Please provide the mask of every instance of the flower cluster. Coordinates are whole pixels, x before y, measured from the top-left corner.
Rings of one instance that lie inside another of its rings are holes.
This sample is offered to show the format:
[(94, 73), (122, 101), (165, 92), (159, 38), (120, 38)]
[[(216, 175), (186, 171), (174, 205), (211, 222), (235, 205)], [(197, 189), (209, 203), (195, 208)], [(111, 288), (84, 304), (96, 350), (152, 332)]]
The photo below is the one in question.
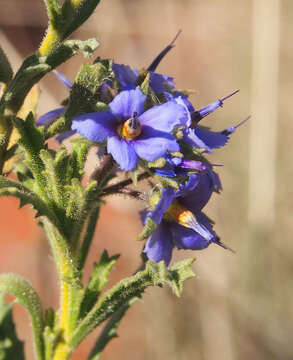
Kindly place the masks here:
[[(224, 130), (216, 132), (200, 125), (200, 121), (218, 108), (223, 106), (223, 102), (238, 92), (238, 90), (223, 98), (216, 101), (201, 109), (195, 109), (188, 99), (188, 95), (176, 90), (173, 78), (156, 72), (156, 68), (163, 57), (173, 46), (173, 42), (162, 51), (147, 69), (137, 70), (125, 65), (110, 62), (109, 76), (100, 83), (97, 90), (99, 104), (103, 104), (97, 111), (83, 112), (73, 116), (71, 120), (71, 130), (60, 134), (58, 139), (61, 140), (76, 133), (95, 143), (113, 158), (120, 170), (128, 172), (138, 172), (143, 169), (156, 184), (152, 189), (147, 209), (142, 212), (142, 220), (145, 226), (143, 238), (147, 239), (144, 250), (148, 258), (156, 262), (163, 260), (166, 264), (170, 263), (173, 248), (198, 250), (206, 248), (211, 242), (226, 248), (213, 230), (213, 224), (202, 211), (213, 193), (221, 191), (221, 184), (218, 176), (213, 169), (214, 165), (207, 160), (204, 155), (224, 146), (227, 142), (230, 136), (241, 123)], [(48, 125), (66, 111), (63, 106), (44, 115), (38, 121), (38, 125)], [(73, 86), (60, 72), (54, 72), (69, 89)]]

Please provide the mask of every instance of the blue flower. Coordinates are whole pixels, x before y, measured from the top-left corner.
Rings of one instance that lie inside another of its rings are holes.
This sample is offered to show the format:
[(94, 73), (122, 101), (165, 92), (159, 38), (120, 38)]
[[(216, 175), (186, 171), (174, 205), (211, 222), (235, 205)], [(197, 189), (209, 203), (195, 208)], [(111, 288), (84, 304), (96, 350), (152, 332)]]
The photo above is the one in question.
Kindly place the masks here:
[(144, 112), (144, 105), (147, 98), (138, 87), (134, 90), (126, 90), (119, 93), (109, 105), (109, 111), (96, 112), (83, 114), (74, 118), (72, 124), (72, 130), (76, 130), (80, 134), (92, 141), (99, 142), (103, 142), (107, 139), (107, 150), (113, 157), (123, 170), (129, 171), (136, 168), (139, 157), (143, 159), (151, 162), (164, 155), (168, 152), (174, 152), (179, 151), (179, 146), (172, 132), (175, 127), (187, 121), (185, 108), (174, 101), (169, 101), (161, 105), (155, 106)]
[(209, 167), (213, 165), (212, 164), (206, 163), (200, 161), (194, 160), (186, 160), (186, 159), (174, 156), (174, 157), (169, 154), (168, 153), (165, 157), (166, 162), (164, 166), (160, 168), (156, 168), (155, 170), (155, 174), (165, 177), (174, 177), (179, 176), (186, 175), (191, 171), (201, 171), (205, 170)]
[(221, 242), (213, 230), (212, 225), (208, 219), (201, 211), (209, 200), (213, 192), (222, 189), (218, 175), (211, 170), (208, 169), (198, 174), (191, 174), (187, 183), (179, 188), (176, 192), (170, 188), (162, 189), (160, 198), (153, 210), (144, 213), (144, 220), (150, 218), (158, 225), (155, 231), (151, 234), (146, 243), (144, 250), (150, 260), (157, 262), (164, 260), (167, 265), (170, 262), (173, 248), (199, 250), (206, 248), (209, 244), (214, 243), (225, 247)]
[[(137, 84), (137, 80), (139, 75), (139, 71), (135, 69), (131, 69), (130, 67), (126, 65), (113, 63), (112, 68), (120, 86), (124, 90), (135, 89)], [(152, 90), (156, 93), (163, 93), (166, 91), (174, 89), (174, 85), (173, 78), (165, 75), (150, 71), (148, 71), (150, 75), (150, 79), (149, 83)]]

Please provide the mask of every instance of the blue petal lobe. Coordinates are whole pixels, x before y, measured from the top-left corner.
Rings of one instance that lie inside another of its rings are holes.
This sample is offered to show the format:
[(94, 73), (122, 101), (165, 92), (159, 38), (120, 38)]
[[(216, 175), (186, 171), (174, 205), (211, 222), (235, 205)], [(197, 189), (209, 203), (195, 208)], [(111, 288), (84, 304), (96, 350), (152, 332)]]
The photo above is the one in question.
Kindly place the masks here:
[(59, 143), (61, 143), (66, 139), (74, 135), (77, 132), (74, 130), (71, 130), (64, 132), (57, 136), (56, 139)]
[(167, 90), (171, 90), (175, 87), (174, 86), (173, 78), (166, 75), (165, 75), (150, 71), (150, 86), (155, 93), (162, 93), (166, 91)]
[(139, 115), (143, 113), (144, 105), (146, 99), (146, 95), (144, 95), (138, 87), (134, 90), (126, 90), (119, 93), (112, 101), (109, 105), (111, 111), (118, 119), (125, 120), (133, 116), (135, 112)]
[(165, 213), (171, 204), (174, 198), (174, 190), (170, 187), (166, 188), (161, 189), (161, 196), (158, 202), (155, 207), (155, 209), (149, 212), (148, 215), (155, 223), (159, 224), (161, 221)]
[(138, 156), (146, 160), (151, 162), (155, 160), (160, 157), (162, 157), (168, 152), (166, 151), (172, 152), (176, 152), (180, 150), (180, 148), (174, 137), (168, 133), (161, 132), (145, 126), (142, 131), (143, 131), (143, 135), (142, 135), (137, 139), (133, 140), (132, 143)]
[(120, 139), (115, 136), (113, 136), (108, 139), (107, 145), (107, 149), (108, 153), (111, 153), (115, 161), (119, 164), (121, 169), (127, 171), (129, 171), (135, 169), (137, 164), (138, 157), (131, 143), (129, 143), (125, 140), (124, 139)]
[(109, 112), (97, 112), (93, 113), (86, 113), (78, 116), (73, 119), (72, 124), (72, 130), (76, 130), (80, 134), (92, 141), (99, 142), (103, 142), (107, 136), (110, 136), (114, 134), (116, 130), (118, 124), (116, 118)]
[(53, 121), (56, 118), (63, 112), (65, 108), (63, 107), (61, 108), (55, 109), (44, 114), (37, 119), (36, 124), (38, 126), (46, 125)]
[(180, 201), (187, 209), (191, 211), (195, 214), (197, 213), (206, 205), (215, 189), (215, 185), (214, 178), (212, 174), (212, 170), (208, 169), (198, 174), (199, 183), (194, 187), (192, 191), (184, 194), (180, 197)]
[(53, 71), (59, 80), (69, 89), (72, 87), (72, 83), (69, 81), (65, 75), (57, 70), (53, 70)]
[(221, 132), (214, 132), (207, 129), (202, 128), (198, 127), (195, 127), (194, 131), (195, 133), (206, 145), (207, 146), (212, 149), (214, 148), (218, 148), (222, 147), (226, 144), (229, 139), (229, 133)]
[(186, 125), (188, 118), (186, 110), (184, 106), (178, 104), (174, 101), (169, 101), (161, 105), (155, 106), (143, 113), (139, 118), (142, 125), (146, 125), (151, 127), (157, 130), (168, 132), (172, 132), (175, 127), (181, 125)]
[(194, 230), (187, 228), (175, 223), (172, 223), (170, 227), (173, 235), (174, 242), (177, 248), (179, 249), (183, 249), (200, 250), (205, 248), (208, 247), (211, 242), (210, 240), (207, 240)]
[(144, 251), (147, 255), (149, 259), (155, 262), (158, 262), (162, 260), (168, 265), (171, 259), (173, 246), (174, 246), (172, 240), (172, 235), (169, 229), (169, 226), (163, 221), (152, 234), (148, 239), (145, 246)]
[(113, 63), (112, 68), (119, 83), (119, 84), (123, 90), (134, 88), (135, 88), (136, 81), (138, 76), (138, 71), (136, 70), (131, 69), (130, 67), (126, 65)]

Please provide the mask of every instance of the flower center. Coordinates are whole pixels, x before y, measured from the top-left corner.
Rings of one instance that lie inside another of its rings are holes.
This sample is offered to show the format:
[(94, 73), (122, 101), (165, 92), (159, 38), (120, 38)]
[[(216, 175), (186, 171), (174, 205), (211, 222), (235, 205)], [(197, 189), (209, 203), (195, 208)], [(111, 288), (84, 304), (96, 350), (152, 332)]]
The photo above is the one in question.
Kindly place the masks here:
[(128, 140), (134, 139), (140, 135), (142, 130), (142, 127), (138, 118), (138, 116), (137, 112), (134, 112), (133, 117), (130, 118), (124, 122), (121, 128), (121, 136)]
[(189, 228), (194, 229), (194, 222), (197, 222), (196, 221), (195, 217), (192, 212), (187, 209), (177, 201), (173, 201), (173, 202), (170, 206), (165, 214), (166, 221), (167, 220), (169, 220), (174, 221), (183, 226)]

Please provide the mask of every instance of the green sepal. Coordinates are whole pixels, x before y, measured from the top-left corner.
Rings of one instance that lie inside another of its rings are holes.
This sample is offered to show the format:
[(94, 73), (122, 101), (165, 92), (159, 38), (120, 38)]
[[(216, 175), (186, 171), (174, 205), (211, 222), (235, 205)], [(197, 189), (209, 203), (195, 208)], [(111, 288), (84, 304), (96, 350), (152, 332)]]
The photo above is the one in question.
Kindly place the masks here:
[(150, 286), (162, 286), (166, 283), (170, 285), (175, 294), (180, 295), (183, 281), (194, 275), (192, 271), (187, 269), (191, 266), (192, 260), (174, 265), (169, 271), (166, 267), (164, 262), (155, 263), (150, 261), (146, 263), (146, 269), (137, 273), (131, 277), (122, 280), (102, 296), (98, 302), (81, 322), (78, 324), (69, 341), (69, 345), (74, 348), (96, 327), (101, 323), (106, 320), (123, 306), (133, 299), (141, 296), (145, 289)]
[(148, 162), (147, 164), (149, 168), (161, 168), (165, 166), (166, 164), (166, 159), (162, 157), (160, 158), (159, 158), (152, 162)]
[(134, 297), (125, 304), (115, 313), (112, 316), (107, 323), (103, 329), (101, 334), (97, 340), (95, 344), (88, 357), (88, 360), (99, 360), (102, 354), (102, 352), (109, 342), (114, 338), (118, 337), (117, 333), (117, 329), (123, 316), (124, 316), (126, 312), (131, 306), (131, 305), (139, 299), (139, 297)]
[(140, 88), (142, 92), (144, 95), (148, 95), (150, 90), (150, 84), (149, 86), (150, 78), (150, 73), (147, 73), (143, 81), (140, 86)]
[(179, 184), (174, 178), (162, 177), (161, 177), (157, 175), (155, 177), (159, 179), (161, 183), (164, 188), (171, 187), (176, 191), (179, 189)]
[(0, 47), (0, 82), (5, 83), (5, 84), (9, 83), (13, 76), (13, 71), (7, 56), (6, 55), (1, 46)]
[(24, 353), (24, 346), (23, 342), (18, 339), (12, 315), (12, 304), (7, 304), (5, 300), (5, 294), (0, 293), (0, 360), (14, 359), (21, 360), (25, 360)]
[(80, 53), (83, 53), (84, 56), (88, 58), (92, 56), (94, 52), (99, 46), (99, 42), (94, 38), (86, 40), (70, 40), (66, 41), (53, 50), (51, 54), (47, 56), (46, 63), (52, 67), (56, 67), (71, 58), (71, 57)]
[(154, 231), (156, 229), (157, 225), (151, 218), (147, 218), (147, 220), (142, 231), (137, 237), (136, 239), (139, 240), (144, 240), (148, 238)]
[(13, 294), (16, 298), (15, 301), (25, 307), (29, 314), (31, 319), (32, 328), (34, 337), (34, 342), (37, 359), (41, 360), (43, 357), (44, 350), (42, 333), (43, 331), (43, 321), (42, 308), (40, 300), (38, 295), (34, 289), (29, 282), (17, 275), (11, 274), (2, 274), (0, 277), (0, 292), (9, 293)]
[(84, 298), (82, 303), (79, 317), (82, 319), (92, 308), (96, 302), (100, 294), (108, 282), (110, 273), (112, 269), (120, 255), (119, 254), (109, 257), (108, 252), (104, 250), (99, 262), (93, 264), (93, 271), (88, 284), (85, 291)]
[[(64, 39), (67, 37), (83, 24), (93, 12), (101, 0), (82, 0), (78, 1), (65, 0), (62, 9), (62, 13), (65, 25), (62, 28), (62, 38)], [(75, 3), (79, 3), (76, 6)]]

